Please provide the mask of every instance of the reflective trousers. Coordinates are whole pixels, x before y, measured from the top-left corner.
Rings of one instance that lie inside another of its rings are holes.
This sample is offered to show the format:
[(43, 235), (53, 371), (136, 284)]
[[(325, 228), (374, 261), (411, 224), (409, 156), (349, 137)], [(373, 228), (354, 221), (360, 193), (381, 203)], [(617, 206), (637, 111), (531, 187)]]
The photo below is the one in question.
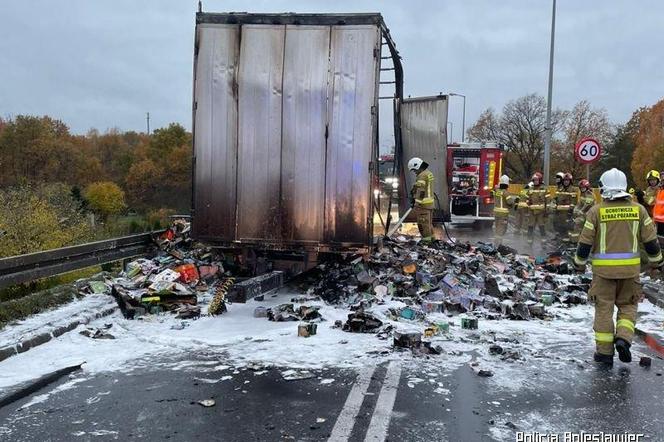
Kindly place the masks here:
[[(637, 278), (623, 279), (607, 279), (594, 275), (589, 294), (590, 299), (595, 301), (595, 315), (593, 328), (595, 332), (596, 349), (599, 354), (612, 355), (614, 352), (614, 339), (619, 337), (631, 343), (634, 334), (637, 309), (641, 291)], [(614, 307), (618, 307), (617, 321), (614, 325)]]
[(518, 208), (516, 212), (515, 221), (515, 230), (517, 233), (523, 229), (527, 229), (529, 222), (529, 210), (526, 208)]
[(429, 209), (415, 206), (413, 210), (415, 214), (417, 221), (418, 229), (423, 240), (427, 240), (429, 241), (434, 239), (433, 234), (433, 230), (432, 219), (433, 209)]
[(545, 234), (545, 214), (544, 210), (531, 210), (530, 215), (529, 213), (530, 219), (528, 230), (528, 242), (532, 244), (534, 240), (534, 231), (535, 227), (539, 227), (539, 231), (542, 238)]
[(554, 213), (553, 224), (554, 228), (556, 232), (562, 235), (567, 235), (569, 230), (568, 219), (569, 221), (569, 211), (564, 211), (558, 210)]
[(508, 215), (499, 215), (495, 214), (494, 223), (494, 242), (495, 246), (501, 245), (504, 236), (507, 230), (508, 224)]

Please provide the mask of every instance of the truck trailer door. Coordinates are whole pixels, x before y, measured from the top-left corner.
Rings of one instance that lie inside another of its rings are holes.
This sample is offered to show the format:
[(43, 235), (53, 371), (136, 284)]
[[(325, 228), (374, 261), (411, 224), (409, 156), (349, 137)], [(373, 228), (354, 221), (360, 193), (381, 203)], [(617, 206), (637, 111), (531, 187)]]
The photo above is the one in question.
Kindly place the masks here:
[(406, 168), (408, 160), (413, 157), (419, 157), (426, 161), (435, 178), (434, 191), (437, 198), (434, 214), (434, 221), (440, 221), (449, 219), (448, 188), (446, 173), (446, 162), (448, 103), (448, 96), (444, 95), (404, 99), (400, 106), (401, 122), (402, 156), (400, 169), (401, 180), (404, 184), (401, 189), (400, 212), (404, 213), (408, 206), (408, 197), (416, 176)]

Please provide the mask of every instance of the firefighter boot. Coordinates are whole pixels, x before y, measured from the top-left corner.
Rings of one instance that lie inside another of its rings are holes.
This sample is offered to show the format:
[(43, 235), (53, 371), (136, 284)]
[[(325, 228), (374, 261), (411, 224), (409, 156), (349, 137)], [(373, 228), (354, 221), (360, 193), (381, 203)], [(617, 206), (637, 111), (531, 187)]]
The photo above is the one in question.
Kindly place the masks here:
[(613, 355), (608, 355), (595, 352), (594, 357), (594, 361), (597, 362), (600, 367), (612, 367), (613, 363)]
[(534, 226), (529, 226), (527, 231), (528, 243), (530, 245), (532, 245), (534, 241)]
[(546, 235), (545, 226), (540, 224), (539, 229), (541, 237), (541, 240), (544, 240)]
[(628, 363), (632, 361), (631, 351), (630, 350), (631, 344), (624, 339), (620, 338), (615, 338), (615, 348), (618, 353), (620, 361), (623, 362)]

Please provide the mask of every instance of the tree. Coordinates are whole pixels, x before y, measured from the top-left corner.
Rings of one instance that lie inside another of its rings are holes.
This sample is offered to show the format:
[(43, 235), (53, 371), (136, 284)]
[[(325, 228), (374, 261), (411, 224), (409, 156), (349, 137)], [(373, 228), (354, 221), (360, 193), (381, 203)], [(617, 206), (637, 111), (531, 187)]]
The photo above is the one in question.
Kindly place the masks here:
[(645, 178), (648, 171), (653, 169), (660, 171), (664, 170), (664, 98), (651, 107), (643, 110), (639, 112), (639, 118), (638, 130), (635, 138), (636, 144), (631, 165), (631, 171), (637, 186), (643, 188), (645, 185)]
[(162, 170), (150, 159), (145, 159), (131, 166), (128, 174), (126, 186), (127, 186), (127, 192), (131, 205), (142, 208), (154, 207), (154, 203), (158, 199), (157, 195), (160, 190), (161, 181), (164, 174)]
[[(546, 115), (546, 102), (543, 96), (535, 94), (530, 94), (508, 102), (504, 107), (501, 115), (496, 115), (492, 109), (488, 109), (482, 113), (479, 119), (468, 131), (469, 137), (472, 141), (490, 141), (494, 140), (505, 145), (506, 153), (504, 160), (505, 170), (514, 181), (527, 182), (534, 172), (542, 169)], [(552, 126), (554, 134), (558, 131), (565, 119), (566, 113), (556, 109), (552, 114)]]
[(3, 172), (0, 176), (0, 186), (11, 186), (49, 182), (61, 182), (69, 184), (86, 184), (93, 176), (98, 179), (101, 169), (99, 162), (89, 149), (83, 138), (72, 136), (64, 123), (47, 117), (19, 116), (12, 120), (7, 121), (0, 135), (0, 166)]
[(116, 183), (105, 181), (107, 182), (96, 182), (88, 185), (85, 189), (84, 194), (88, 207), (101, 215), (102, 219), (107, 219), (109, 216), (119, 214), (125, 207), (124, 196), (124, 192)]
[(191, 145), (191, 135), (186, 131), (184, 127), (177, 123), (172, 123), (166, 128), (156, 129), (150, 139), (150, 156), (154, 161), (158, 161), (178, 147), (187, 146)]
[(605, 151), (599, 163), (599, 167), (594, 168), (592, 175), (593, 182), (597, 181), (601, 173), (612, 168), (617, 168), (621, 170), (626, 174), (628, 181), (629, 187), (638, 187), (642, 184), (639, 180), (635, 180), (630, 166), (632, 163), (633, 156), (636, 146), (636, 137), (639, 131), (641, 115), (647, 108), (640, 108), (633, 113), (630, 119), (626, 124), (617, 126), (613, 138), (605, 147)]
[(92, 236), (92, 230), (85, 217), (77, 208), (77, 203), (70, 197), (69, 188), (64, 185), (53, 184), (34, 187), (25, 186), (5, 189), (0, 192), (0, 203), (4, 209), (0, 211), (0, 257), (13, 256), (72, 245), (91, 240)]
[(467, 134), (470, 141), (478, 142), (487, 141), (497, 141), (501, 139), (500, 128), (500, 117), (495, 112), (493, 108), (488, 108), (480, 114), (478, 119), (473, 126), (468, 129)]
[(614, 135), (612, 126), (609, 122), (607, 111), (603, 109), (593, 109), (588, 101), (582, 100), (576, 104), (572, 110), (568, 112), (562, 126), (562, 139), (552, 143), (551, 156), (551, 170), (553, 174), (559, 171), (572, 173), (575, 178), (585, 177), (585, 166), (577, 161), (574, 156), (574, 149), (577, 142), (584, 137), (592, 137), (598, 140), (602, 146), (607, 147), (612, 140)]

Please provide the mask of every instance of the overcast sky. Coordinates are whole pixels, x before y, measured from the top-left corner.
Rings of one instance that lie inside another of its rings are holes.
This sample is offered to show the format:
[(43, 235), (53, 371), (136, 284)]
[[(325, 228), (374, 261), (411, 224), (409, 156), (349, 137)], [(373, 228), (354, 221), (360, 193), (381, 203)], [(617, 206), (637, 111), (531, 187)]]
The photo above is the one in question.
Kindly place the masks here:
[[(192, 64), (195, 0), (0, 0), (0, 117), (22, 114), (48, 115), (64, 120), (77, 134), (93, 129), (145, 130), (145, 113), (149, 110), (153, 129), (175, 121), (191, 127)], [(296, 12), (382, 12), (404, 61), (406, 95), (414, 96), (453, 92), (467, 95), (467, 127), (488, 107), (501, 108), (509, 100), (533, 92), (545, 95), (547, 86), (551, 6), (551, 0), (452, 0), (364, 1), (360, 0), (256, 1), (203, 0), (203, 11)], [(664, 51), (663, 46), (664, 2), (660, 0), (558, 0), (553, 105), (566, 108), (585, 98), (595, 106), (606, 108), (613, 123), (625, 122), (637, 107), (653, 104), (664, 96)], [(455, 138), (460, 138), (462, 99), (454, 98), (449, 111)]]

